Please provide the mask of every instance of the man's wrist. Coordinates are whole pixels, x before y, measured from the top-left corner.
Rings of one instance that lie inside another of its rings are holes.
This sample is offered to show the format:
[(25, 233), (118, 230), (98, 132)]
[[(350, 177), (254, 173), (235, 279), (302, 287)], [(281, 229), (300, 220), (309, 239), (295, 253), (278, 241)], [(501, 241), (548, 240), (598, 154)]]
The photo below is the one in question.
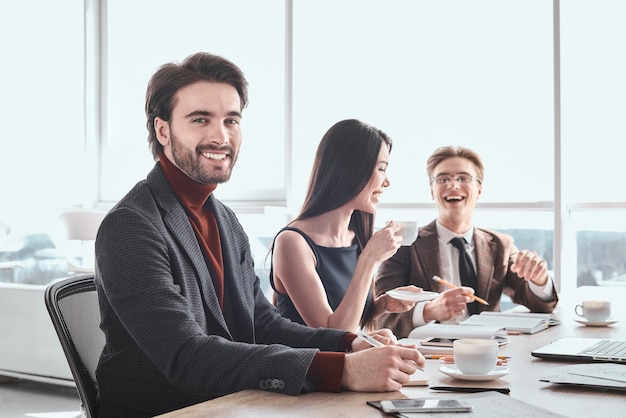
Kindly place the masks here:
[(353, 346), (353, 344), (357, 337), (357, 334), (350, 332), (346, 332), (341, 339), (339, 343), (338, 351), (343, 352), (352, 352), (354, 351)]
[(552, 279), (549, 275), (547, 280), (542, 286), (536, 283), (529, 280), (529, 287), (532, 293), (539, 297), (542, 301), (546, 302), (552, 300), (553, 300), (553, 296), (554, 288)]
[(424, 325), (431, 321), (427, 321), (425, 317), (425, 309), (428, 302), (420, 302), (422, 303), (417, 303), (413, 309), (412, 322), (413, 327), (416, 327)]
[(309, 367), (307, 374), (307, 378), (319, 391), (326, 392), (340, 392), (345, 363), (345, 353), (329, 352), (317, 352), (314, 357)]

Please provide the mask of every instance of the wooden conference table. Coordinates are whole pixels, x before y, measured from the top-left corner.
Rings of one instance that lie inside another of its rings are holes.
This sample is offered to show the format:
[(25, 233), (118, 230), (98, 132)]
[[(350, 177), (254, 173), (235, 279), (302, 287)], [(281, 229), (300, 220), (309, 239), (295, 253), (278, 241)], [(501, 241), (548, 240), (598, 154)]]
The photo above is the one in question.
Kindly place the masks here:
[[(511, 335), (509, 344), (501, 348), (501, 354), (511, 356), (508, 365), (513, 372), (497, 380), (485, 382), (470, 382), (453, 379), (439, 371), (439, 360), (426, 360), (425, 370), (428, 376), (430, 386), (464, 386), (507, 387), (511, 389), (510, 396), (519, 400), (567, 417), (598, 416), (614, 417), (623, 416), (626, 409), (626, 391), (604, 391), (540, 382), (539, 377), (548, 374), (554, 368), (572, 363), (539, 359), (531, 356), (530, 351), (561, 337), (570, 336), (626, 339), (626, 288), (580, 287), (569, 297), (562, 297), (555, 313), (561, 320), (561, 324), (532, 335)], [(211, 400), (163, 415), (169, 418), (188, 418), (214, 416), (246, 417), (379, 417), (388, 415), (366, 404), (366, 401), (412, 397), (442, 397), (453, 398), (463, 396), (456, 393), (431, 391), (428, 387), (405, 387), (401, 391), (380, 393), (312, 393), (295, 396), (290, 396), (257, 390), (246, 390)], [(607, 327), (587, 327), (575, 321), (574, 306), (584, 299), (604, 299), (612, 301), (612, 317), (621, 321)], [(471, 414), (456, 414), (460, 416), (475, 416)]]

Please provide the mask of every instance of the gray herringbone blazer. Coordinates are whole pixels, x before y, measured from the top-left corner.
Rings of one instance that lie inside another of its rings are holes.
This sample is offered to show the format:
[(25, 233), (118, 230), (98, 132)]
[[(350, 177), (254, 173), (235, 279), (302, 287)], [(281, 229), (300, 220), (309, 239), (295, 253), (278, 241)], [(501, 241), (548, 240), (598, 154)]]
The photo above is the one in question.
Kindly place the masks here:
[[(531, 291), (526, 281), (511, 271), (512, 257), (518, 250), (510, 236), (485, 229), (474, 228), (474, 240), (477, 268), (478, 288), (475, 293), (488, 301), (489, 307), (479, 304), (479, 311), (487, 309), (498, 311), (500, 307), (500, 301), (503, 291), (509, 294), (514, 302), (526, 306), (533, 312), (552, 312), (559, 298), (554, 290), (552, 302), (544, 302)], [(434, 275), (442, 276), (441, 270), (436, 222), (433, 221), (419, 230), (418, 239), (410, 246), (402, 246), (395, 255), (380, 265), (375, 284), (376, 296), (397, 287), (413, 284), (428, 291), (441, 292), (447, 290), (445, 286), (431, 280)], [(412, 320), (413, 310), (399, 314), (387, 314), (378, 318), (375, 323), (375, 327), (386, 327), (392, 329), (399, 338), (407, 337), (412, 329)]]
[(187, 216), (157, 163), (145, 180), (137, 184), (108, 214), (101, 225), (96, 242), (96, 281), (106, 343), (96, 372), (102, 415), (151, 416), (244, 389), (259, 388), (294, 395), (307, 388), (305, 377), (313, 357), (318, 350), (336, 351), (345, 332), (304, 327), (282, 318), (262, 293), (254, 268), (247, 237), (233, 212), (212, 196), (207, 200), (217, 219), (223, 251), (225, 283), (225, 313), (220, 309), (207, 266)]

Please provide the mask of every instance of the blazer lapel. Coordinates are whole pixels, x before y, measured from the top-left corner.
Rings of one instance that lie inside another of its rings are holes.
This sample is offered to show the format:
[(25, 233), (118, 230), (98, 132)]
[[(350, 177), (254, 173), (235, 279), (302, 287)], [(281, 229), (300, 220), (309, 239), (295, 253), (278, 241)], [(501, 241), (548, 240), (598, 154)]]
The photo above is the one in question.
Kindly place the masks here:
[(494, 256), (496, 252), (495, 244), (489, 235), (479, 229), (475, 228), (474, 233), (475, 254), (477, 267), (478, 287), (476, 294), (484, 298), (488, 298), (494, 271), (494, 265), (495, 261)]
[(210, 196), (209, 202), (216, 218), (222, 244), (222, 253), (224, 266), (225, 288), (229, 305), (229, 309), (237, 323), (237, 330), (241, 335), (237, 335), (237, 340), (244, 341), (253, 341), (254, 317), (253, 313), (254, 301), (254, 294), (246, 295), (245, 290), (253, 287), (242, 286), (242, 279), (245, 280), (242, 268), (241, 251), (243, 243), (237, 242), (233, 234), (231, 220), (222, 207), (218, 204), (214, 196)]
[(157, 163), (156, 166), (148, 176), (148, 181), (155, 185), (158, 191), (154, 196), (165, 212), (163, 219), (166, 227), (190, 259), (196, 271), (196, 278), (202, 294), (203, 301), (209, 310), (226, 332), (230, 335), (230, 333), (219, 304), (213, 282), (200, 247), (187, 215), (177, 199)]
[(435, 282), (431, 279), (435, 275), (441, 275), (440, 271), (441, 271), (438, 240), (435, 221), (432, 222), (420, 229), (416, 243), (417, 247), (417, 252), (420, 263), (421, 274), (417, 274), (425, 278), (426, 282), (431, 283), (432, 290), (439, 292), (446, 290), (445, 286)]

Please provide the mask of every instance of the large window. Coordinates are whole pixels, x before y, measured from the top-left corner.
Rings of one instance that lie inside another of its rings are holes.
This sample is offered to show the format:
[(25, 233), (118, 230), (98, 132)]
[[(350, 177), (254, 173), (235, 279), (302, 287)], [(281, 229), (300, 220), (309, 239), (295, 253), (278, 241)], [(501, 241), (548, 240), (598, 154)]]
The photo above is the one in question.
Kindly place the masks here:
[(389, 219), (415, 219), (422, 225), (437, 217), (425, 172), (426, 157), (441, 145), (464, 145), (479, 151), (486, 165), (484, 188), (475, 217), (475, 224), (511, 233), (520, 247), (535, 249), (545, 257), (564, 291), (577, 285), (626, 285), (623, 250), (626, 246), (626, 196), (619, 181), (626, 141), (626, 47), (626, 3), (620, 0), (417, 1), (413, 0), (222, 1), (204, 0), (80, 0), (56, 2), (35, 0), (0, 2), (1, 65), (0, 108), (5, 120), (1, 143), (7, 155), (0, 166), (0, 222), (36, 231), (57, 228), (56, 215), (61, 207), (95, 203), (109, 207), (148, 172), (154, 163), (148, 148), (143, 106), (147, 80), (161, 63), (181, 60), (197, 50), (221, 54), (241, 66), (250, 83), (250, 105), (244, 112), (244, 143), (232, 180), (218, 188), (217, 195), (237, 210), (251, 238), (261, 276), (269, 238), (296, 212), (302, 202), (316, 147), (327, 128), (343, 118), (358, 118), (387, 132), (395, 140), (389, 171), (391, 186), (385, 191), (377, 218), (379, 226)]
[(51, 2), (46, 0), (25, 1), (0, 1), (0, 98), (0, 112), (3, 116), (1, 143), (2, 157), (0, 164), (0, 210), (8, 211), (12, 214), (31, 208), (63, 206), (82, 202), (82, 191), (92, 185), (85, 181), (91, 168), (85, 163), (83, 95), (84, 79), (83, 7), (80, 1)]
[[(485, 186), (481, 202), (532, 202), (553, 200), (553, 94), (552, 13), (551, 3), (541, 0), (513, 2), (492, 1), (469, 2), (435, 2), (359, 0), (346, 1), (320, 0), (315, 2), (294, 2), (294, 115), (294, 166), (310, 168), (316, 146), (325, 131), (336, 121), (347, 118), (357, 118), (376, 126), (389, 134), (394, 141), (389, 170), (391, 185), (383, 197), (384, 203), (427, 203), (431, 201), (425, 170), (426, 159), (435, 148), (445, 145), (461, 145), (473, 148), (483, 156), (486, 167)], [(303, 195), (308, 172), (294, 172), (295, 193)], [(511, 160), (532, 162), (511, 168)], [(510, 187), (516, 184), (534, 184), (532, 188)]]
[(2, 119), (0, 178), (0, 222), (9, 226), (11, 230), (7, 236), (0, 230), (0, 281), (43, 284), (60, 274), (60, 259), (50, 255), (49, 250), (54, 247), (51, 237), (57, 235), (63, 228), (56, 215), (61, 208), (83, 203), (85, 191), (95, 186), (90, 164), (86, 157), (83, 99), (84, 79), (84, 15), (82, 1), (53, 2), (46, 0), (27, 1), (0, 1), (0, 112)]
[(563, 165), (562, 192), (569, 217), (563, 240), (567, 251), (562, 268), (565, 273), (563, 281), (571, 285), (599, 285), (626, 286), (626, 194), (620, 180), (624, 167), (623, 159), (626, 152), (626, 72), (626, 2), (619, 0), (604, 0), (591, 3), (583, 0), (561, 1), (561, 45), (562, 161)]
[(561, 52), (563, 161), (565, 166), (564, 189), (568, 200), (572, 202), (604, 202), (625, 201), (626, 194), (619, 178), (624, 170), (624, 154), (626, 150), (626, 42), (626, 2), (619, 0), (604, 0), (591, 3), (583, 0), (561, 1)]
[(227, 187), (220, 187), (216, 193), (222, 198), (232, 200), (285, 200), (285, 104), (285, 2), (281, 0), (258, 1), (254, 0), (210, 1), (188, 0), (177, 1), (163, 0), (108, 0), (104, 12), (106, 24), (103, 28), (106, 49), (102, 62), (105, 84), (104, 95), (107, 104), (102, 123), (105, 129), (102, 135), (102, 200), (115, 202), (136, 182), (144, 177), (154, 163), (147, 144), (144, 108), (146, 86), (149, 78), (159, 66), (167, 62), (181, 61), (190, 54), (201, 51), (222, 55), (236, 63), (243, 70), (250, 85), (250, 103), (244, 114), (243, 124), (244, 140), (237, 167)]

